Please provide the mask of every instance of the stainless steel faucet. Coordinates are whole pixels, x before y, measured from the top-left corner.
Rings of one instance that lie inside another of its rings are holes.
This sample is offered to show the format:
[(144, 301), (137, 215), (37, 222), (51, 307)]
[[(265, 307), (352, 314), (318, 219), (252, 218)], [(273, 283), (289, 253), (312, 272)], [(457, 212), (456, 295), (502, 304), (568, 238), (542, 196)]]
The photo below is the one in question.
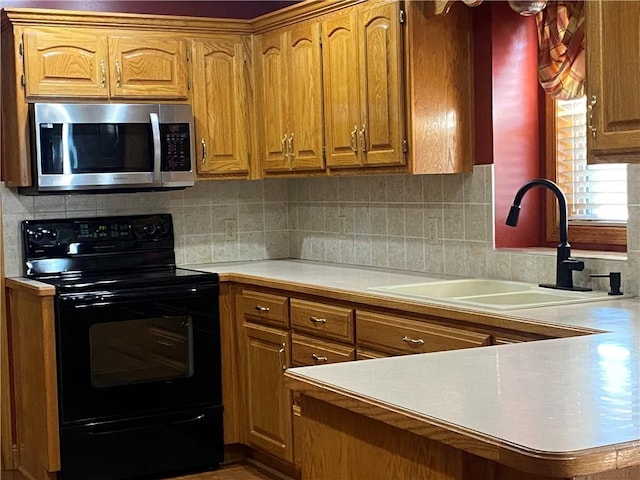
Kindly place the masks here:
[(517, 225), (520, 211), (520, 206), (523, 196), (532, 188), (538, 186), (547, 188), (553, 192), (558, 202), (560, 218), (559, 222), (560, 242), (557, 248), (556, 275), (556, 284), (539, 284), (543, 287), (566, 290), (583, 291), (590, 291), (592, 288), (574, 286), (573, 283), (572, 271), (584, 271), (584, 262), (571, 257), (571, 250), (568, 241), (568, 212), (566, 199), (564, 194), (558, 186), (552, 181), (545, 179), (533, 179), (522, 185), (515, 195), (514, 200), (506, 220), (506, 225), (514, 227)]

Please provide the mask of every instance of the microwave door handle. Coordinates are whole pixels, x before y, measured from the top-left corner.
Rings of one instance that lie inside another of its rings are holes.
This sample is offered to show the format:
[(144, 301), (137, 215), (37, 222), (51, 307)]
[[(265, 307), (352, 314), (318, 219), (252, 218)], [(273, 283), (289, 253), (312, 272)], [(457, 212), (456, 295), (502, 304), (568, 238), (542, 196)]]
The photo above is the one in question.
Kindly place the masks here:
[(70, 123), (62, 123), (62, 165), (63, 169), (62, 173), (65, 175), (69, 175), (72, 173), (70, 155), (70, 128)]
[(158, 114), (156, 113), (149, 113), (152, 130), (153, 140), (153, 155), (154, 163), (153, 182), (159, 184), (161, 183), (161, 147), (160, 130)]

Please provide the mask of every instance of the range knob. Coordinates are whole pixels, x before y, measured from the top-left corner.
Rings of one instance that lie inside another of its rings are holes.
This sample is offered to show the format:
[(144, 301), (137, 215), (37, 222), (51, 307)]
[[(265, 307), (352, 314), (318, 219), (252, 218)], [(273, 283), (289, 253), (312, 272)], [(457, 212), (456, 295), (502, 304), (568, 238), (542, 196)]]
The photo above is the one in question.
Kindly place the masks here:
[(58, 231), (54, 229), (49, 229), (43, 228), (41, 231), (42, 235), (45, 239), (55, 241), (58, 237)]
[(151, 237), (158, 233), (159, 229), (157, 224), (149, 223), (150, 224), (146, 224), (143, 228), (143, 231), (149, 236)]

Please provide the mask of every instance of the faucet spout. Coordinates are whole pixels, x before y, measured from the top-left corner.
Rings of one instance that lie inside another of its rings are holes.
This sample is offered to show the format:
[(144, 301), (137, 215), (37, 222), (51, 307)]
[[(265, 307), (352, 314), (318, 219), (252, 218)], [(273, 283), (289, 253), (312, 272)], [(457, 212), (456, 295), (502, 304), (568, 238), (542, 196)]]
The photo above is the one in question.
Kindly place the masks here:
[(514, 200), (506, 220), (506, 225), (514, 227), (517, 226), (522, 200), (525, 194), (531, 189), (535, 187), (543, 187), (549, 189), (555, 196), (557, 200), (559, 209), (559, 235), (560, 239), (557, 249), (556, 274), (556, 284), (539, 284), (544, 287), (568, 290), (590, 291), (590, 288), (580, 287), (574, 287), (572, 274), (573, 270), (580, 271), (584, 270), (584, 262), (575, 259), (571, 257), (570, 245), (568, 241), (568, 211), (566, 197), (560, 188), (553, 182), (549, 180), (540, 178), (531, 180), (522, 185), (516, 193)]

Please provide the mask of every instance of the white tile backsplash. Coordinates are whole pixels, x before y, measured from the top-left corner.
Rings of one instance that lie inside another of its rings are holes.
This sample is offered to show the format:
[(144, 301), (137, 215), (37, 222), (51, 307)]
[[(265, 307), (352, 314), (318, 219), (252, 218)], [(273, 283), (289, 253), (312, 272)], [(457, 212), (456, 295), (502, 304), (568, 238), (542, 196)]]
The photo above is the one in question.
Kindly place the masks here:
[[(257, 181), (221, 181), (199, 182), (195, 187), (171, 192), (149, 192), (129, 194), (65, 195), (33, 197), (18, 195), (15, 190), (2, 187), (2, 200), (5, 270), (8, 277), (22, 274), (19, 222), (24, 219), (147, 213), (172, 213), (174, 219), (176, 260), (180, 264), (280, 258), (296, 258), (346, 264), (386, 267), (429, 273), (508, 279), (536, 282), (555, 280), (555, 255), (549, 253), (494, 250), (493, 243), (492, 166), (477, 166), (472, 174), (446, 175), (386, 175), (324, 178), (272, 179)], [(588, 274), (621, 270), (624, 291), (638, 294), (640, 253), (640, 194), (637, 181), (640, 176), (640, 166), (628, 166), (629, 197), (628, 260), (585, 258), (585, 271), (574, 273), (575, 284), (594, 284)], [(236, 219), (238, 223), (238, 240), (224, 240), (223, 219)], [(433, 242), (427, 241), (426, 229), (429, 218), (437, 220), (437, 239)], [(594, 281), (599, 290), (607, 287), (606, 279)]]

